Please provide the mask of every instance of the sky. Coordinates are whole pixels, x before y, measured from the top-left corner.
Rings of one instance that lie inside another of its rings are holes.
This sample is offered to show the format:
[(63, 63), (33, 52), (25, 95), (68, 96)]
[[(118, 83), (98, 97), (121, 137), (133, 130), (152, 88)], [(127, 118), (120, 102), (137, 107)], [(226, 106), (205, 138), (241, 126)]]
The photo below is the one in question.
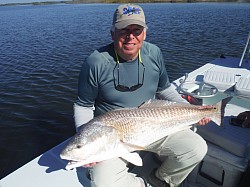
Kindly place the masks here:
[(57, 1), (62, 1), (60, 0), (0, 0), (0, 4), (16, 3), (25, 3), (38, 2), (42, 2)]

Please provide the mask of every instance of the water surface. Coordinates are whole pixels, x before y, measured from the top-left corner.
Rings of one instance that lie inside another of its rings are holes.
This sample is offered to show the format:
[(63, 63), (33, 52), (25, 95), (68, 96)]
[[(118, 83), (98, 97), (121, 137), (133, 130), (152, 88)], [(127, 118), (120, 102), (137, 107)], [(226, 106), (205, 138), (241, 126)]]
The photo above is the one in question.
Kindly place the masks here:
[[(112, 41), (109, 32), (113, 12), (118, 4), (89, 4), (69, 5), (59, 4), (57, 5), (33, 6), (29, 5), (23, 6), (8, 6), (0, 7), (0, 95), (0, 169), (0, 178), (52, 147), (74, 134), (73, 113), (73, 103), (77, 95), (77, 80), (81, 65), (85, 58), (95, 49)], [(240, 57), (250, 28), (250, 4), (213, 3), (175, 4), (165, 3), (167, 4), (141, 4), (145, 11), (148, 24), (147, 41), (154, 43), (162, 49), (167, 69), (171, 80), (175, 79), (212, 60), (222, 54)]]

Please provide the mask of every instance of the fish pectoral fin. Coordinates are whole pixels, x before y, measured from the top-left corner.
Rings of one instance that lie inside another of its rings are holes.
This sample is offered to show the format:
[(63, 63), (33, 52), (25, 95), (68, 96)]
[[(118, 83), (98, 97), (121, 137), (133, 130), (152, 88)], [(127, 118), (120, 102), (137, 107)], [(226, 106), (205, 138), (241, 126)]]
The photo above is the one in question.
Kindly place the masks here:
[(141, 146), (132, 144), (125, 142), (121, 141), (121, 143), (122, 143), (124, 147), (126, 147), (129, 151), (130, 152), (137, 150), (145, 150), (145, 148)]
[(135, 152), (131, 153), (129, 153), (122, 156), (121, 158), (122, 158), (133, 164), (137, 166), (142, 166), (143, 164), (142, 160), (139, 154)]
[(191, 125), (187, 126), (185, 126), (180, 128), (169, 130), (169, 132), (165, 135), (167, 136), (171, 134), (173, 134), (183, 130), (189, 129), (193, 126)]

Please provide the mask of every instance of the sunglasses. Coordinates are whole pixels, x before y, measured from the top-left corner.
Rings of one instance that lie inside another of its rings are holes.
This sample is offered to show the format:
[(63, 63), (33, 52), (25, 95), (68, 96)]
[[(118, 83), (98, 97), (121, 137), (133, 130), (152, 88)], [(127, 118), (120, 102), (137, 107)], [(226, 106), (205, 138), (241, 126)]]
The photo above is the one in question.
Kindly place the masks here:
[[(119, 61), (118, 56), (116, 51), (115, 50), (116, 58), (117, 62), (114, 68), (113, 73), (115, 89), (122, 92), (130, 92), (134, 91), (138, 89), (143, 85), (144, 81), (145, 67), (141, 60), (140, 56), (140, 52), (139, 50), (138, 63), (138, 82), (137, 84), (130, 87), (123, 85), (120, 84), (120, 80), (119, 65), (120, 64)], [(141, 83), (140, 80), (140, 63), (143, 67), (143, 73)], [(115, 71), (117, 68), (117, 80), (116, 82), (115, 79)], [(117, 82), (117, 85), (116, 83)]]

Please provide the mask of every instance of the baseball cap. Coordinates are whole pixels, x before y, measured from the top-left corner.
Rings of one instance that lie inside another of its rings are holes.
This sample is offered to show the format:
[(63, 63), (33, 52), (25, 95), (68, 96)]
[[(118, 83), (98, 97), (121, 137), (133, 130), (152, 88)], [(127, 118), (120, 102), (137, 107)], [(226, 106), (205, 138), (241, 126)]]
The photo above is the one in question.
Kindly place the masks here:
[(128, 25), (135, 24), (140, 25), (146, 28), (147, 28), (147, 26), (145, 20), (145, 16), (143, 10), (140, 6), (132, 4), (123, 4), (119, 6), (118, 7), (114, 13), (113, 22), (113, 26), (117, 29), (122, 29), (128, 26)]

